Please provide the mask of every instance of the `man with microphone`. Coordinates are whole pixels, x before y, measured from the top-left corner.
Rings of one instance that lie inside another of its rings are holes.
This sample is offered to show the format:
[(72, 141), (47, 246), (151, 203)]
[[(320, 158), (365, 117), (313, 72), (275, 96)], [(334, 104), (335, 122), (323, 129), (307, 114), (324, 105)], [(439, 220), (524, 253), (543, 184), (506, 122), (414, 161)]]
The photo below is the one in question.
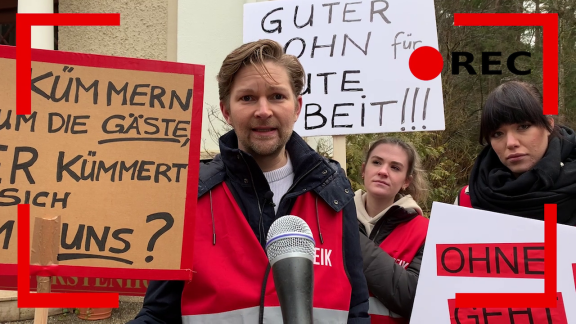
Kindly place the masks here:
[(225, 119), (234, 128), (219, 139), (220, 153), (212, 161), (200, 166), (196, 223), (195, 234), (193, 279), (189, 282), (175, 281), (152, 281), (149, 286), (142, 309), (132, 323), (282, 323), (282, 315), (279, 300), (265, 249), (266, 239), (271, 225), (278, 218), (285, 215), (295, 215), (305, 220), (313, 235), (315, 246), (313, 273), (313, 315), (315, 323), (369, 323), (368, 308), (368, 292), (363, 272), (353, 192), (343, 170), (337, 162), (325, 159), (312, 149), (293, 129), (302, 108), (302, 92), (304, 84), (304, 69), (296, 57), (285, 54), (279, 44), (271, 40), (262, 40), (242, 45), (226, 57), (217, 76), (221, 111)]

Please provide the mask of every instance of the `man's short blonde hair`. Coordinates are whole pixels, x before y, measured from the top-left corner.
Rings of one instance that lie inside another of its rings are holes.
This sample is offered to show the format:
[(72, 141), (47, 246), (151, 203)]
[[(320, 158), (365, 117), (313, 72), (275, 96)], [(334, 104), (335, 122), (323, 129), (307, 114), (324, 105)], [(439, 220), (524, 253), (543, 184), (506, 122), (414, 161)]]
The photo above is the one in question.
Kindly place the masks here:
[(226, 107), (229, 107), (231, 89), (236, 75), (241, 68), (249, 65), (253, 65), (261, 76), (268, 78), (275, 82), (263, 63), (272, 62), (285, 68), (288, 74), (294, 96), (297, 97), (301, 94), (304, 84), (304, 68), (295, 56), (286, 54), (280, 44), (272, 40), (266, 39), (257, 41), (244, 44), (229, 54), (225, 59), (217, 76), (219, 91), (219, 99), (224, 102)]

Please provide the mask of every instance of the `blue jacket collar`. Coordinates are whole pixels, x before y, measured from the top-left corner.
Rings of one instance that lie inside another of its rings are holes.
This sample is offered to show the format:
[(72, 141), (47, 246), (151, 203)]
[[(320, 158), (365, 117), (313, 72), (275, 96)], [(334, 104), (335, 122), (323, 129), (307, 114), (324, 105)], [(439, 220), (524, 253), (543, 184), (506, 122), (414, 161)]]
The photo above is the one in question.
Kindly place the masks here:
[[(313, 190), (336, 211), (340, 210), (348, 203), (353, 200), (354, 194), (349, 182), (338, 162), (324, 158), (311, 148), (297, 133), (293, 132), (286, 146), (289, 155), (293, 164), (295, 184), (292, 192), (303, 192)], [(251, 155), (238, 149), (238, 140), (234, 130), (222, 135), (219, 141), (220, 153), (210, 162), (201, 166), (198, 193), (198, 198), (228, 177), (233, 181), (243, 186), (253, 186), (264, 192), (269, 190), (269, 185), (258, 165)]]

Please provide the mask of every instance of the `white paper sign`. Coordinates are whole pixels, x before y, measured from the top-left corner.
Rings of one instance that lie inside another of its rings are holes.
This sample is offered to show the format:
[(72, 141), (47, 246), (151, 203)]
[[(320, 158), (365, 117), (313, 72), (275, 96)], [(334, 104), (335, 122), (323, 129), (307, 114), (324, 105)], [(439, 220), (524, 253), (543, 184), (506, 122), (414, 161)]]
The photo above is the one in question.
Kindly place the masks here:
[(457, 309), (449, 305), (448, 300), (455, 298), (455, 293), (544, 293), (543, 262), (544, 222), (540, 221), (434, 202), (432, 210), (413, 311), (410, 324), (557, 324), (576, 323), (576, 288), (574, 280), (576, 273), (576, 228), (564, 225), (557, 225), (557, 290), (560, 301), (556, 309), (535, 308), (529, 309), (506, 308), (502, 309)]
[(410, 0), (394, 1), (380, 0), (347, 2), (308, 0), (279, 0), (275, 1), (245, 4), (244, 9), (244, 43), (261, 39), (273, 39), (283, 45), (287, 53), (299, 57), (307, 74), (304, 90), (302, 113), (294, 128), (301, 136), (336, 135), (409, 131), (445, 130), (441, 76), (429, 81), (422, 81), (413, 76), (409, 68), (409, 58), (414, 49), (425, 45), (438, 49), (434, 4), (433, 0)]

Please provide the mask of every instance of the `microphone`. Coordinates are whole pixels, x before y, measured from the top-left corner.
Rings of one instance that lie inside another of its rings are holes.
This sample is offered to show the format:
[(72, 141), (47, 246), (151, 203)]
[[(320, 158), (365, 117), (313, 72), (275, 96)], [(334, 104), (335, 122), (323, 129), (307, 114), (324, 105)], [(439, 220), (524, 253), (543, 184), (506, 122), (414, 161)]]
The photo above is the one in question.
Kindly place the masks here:
[(313, 291), (314, 281), (313, 262), (315, 254), (315, 242), (311, 230), (304, 220), (296, 216), (289, 215), (278, 218), (270, 227), (265, 248), (271, 265), (276, 289), (281, 309), (284, 324), (313, 324)]
[(273, 201), (273, 199), (274, 193), (271, 191), (267, 191), (264, 195), (264, 197), (265, 201), (269, 201), (272, 206), (274, 207), (276, 206)]

